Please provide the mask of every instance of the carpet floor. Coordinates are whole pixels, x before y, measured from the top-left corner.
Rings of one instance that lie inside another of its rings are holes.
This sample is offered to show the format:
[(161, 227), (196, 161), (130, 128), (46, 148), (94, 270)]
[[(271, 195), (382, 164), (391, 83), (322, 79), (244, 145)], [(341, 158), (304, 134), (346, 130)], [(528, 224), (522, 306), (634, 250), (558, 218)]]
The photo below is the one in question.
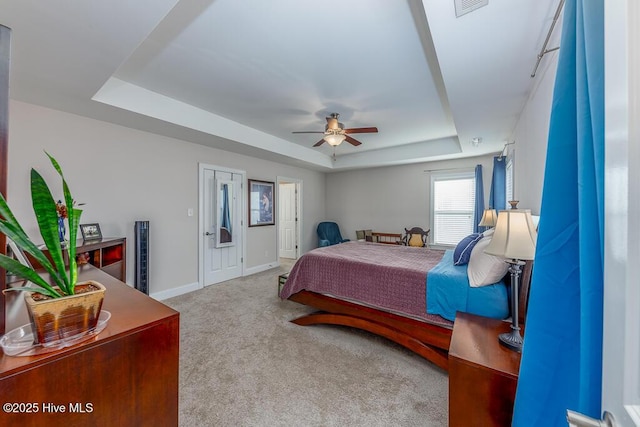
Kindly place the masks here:
[(288, 321), (313, 310), (293, 302), (280, 300), (277, 295), (277, 276), (291, 267), (285, 263), (279, 268), (217, 284), (195, 292), (169, 299), (163, 302), (180, 312), (180, 375), (179, 420), (181, 426), (446, 426), (448, 415), (448, 380), (446, 372), (392, 342), (365, 332), (336, 326), (298, 326)]

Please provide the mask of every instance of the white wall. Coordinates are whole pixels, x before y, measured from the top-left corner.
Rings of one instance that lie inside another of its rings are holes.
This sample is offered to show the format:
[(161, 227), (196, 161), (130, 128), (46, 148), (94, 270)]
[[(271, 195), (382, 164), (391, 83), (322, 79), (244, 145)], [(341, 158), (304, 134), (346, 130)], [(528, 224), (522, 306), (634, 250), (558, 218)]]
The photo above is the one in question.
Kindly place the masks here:
[(557, 52), (545, 55), (543, 65), (539, 69), (533, 82), (533, 87), (528, 100), (522, 112), (510, 141), (517, 143), (509, 149), (510, 157), (515, 149), (514, 162), (514, 198), (520, 201), (518, 207), (524, 209), (531, 209), (533, 214), (538, 215), (540, 211), (549, 126), (554, 84), (557, 66)]
[[(81, 223), (99, 222), (104, 237), (126, 236), (128, 240), (127, 282), (132, 284), (134, 275), (133, 227), (136, 220), (149, 220), (151, 235), (150, 260), (150, 293), (156, 293), (195, 283), (198, 279), (198, 162), (212, 164), (246, 171), (249, 178), (275, 182), (278, 175), (303, 180), (303, 208), (301, 246), (303, 252), (316, 246), (315, 226), (325, 217), (325, 178), (323, 173), (316, 172), (215, 149), (16, 101), (11, 101), (9, 129), (9, 174), (8, 201), (15, 214), (33, 240), (40, 241), (31, 206), (29, 172), (31, 167), (37, 168), (50, 185), (55, 197), (62, 196), (59, 180), (43, 150), (55, 156), (62, 167), (74, 197), (84, 203)], [(258, 267), (278, 261), (275, 227), (247, 228), (245, 268)], [(187, 217), (188, 208), (194, 208), (194, 217)]]
[(493, 155), (464, 159), (366, 169), (327, 174), (327, 220), (335, 220), (339, 225), (344, 238), (356, 239), (355, 230), (362, 229), (372, 229), (379, 232), (404, 233), (404, 228), (418, 226), (426, 229), (430, 229), (430, 174), (424, 170), (474, 169), (477, 164), (483, 164), (483, 178), (485, 203), (488, 207), (489, 191), (493, 167)]

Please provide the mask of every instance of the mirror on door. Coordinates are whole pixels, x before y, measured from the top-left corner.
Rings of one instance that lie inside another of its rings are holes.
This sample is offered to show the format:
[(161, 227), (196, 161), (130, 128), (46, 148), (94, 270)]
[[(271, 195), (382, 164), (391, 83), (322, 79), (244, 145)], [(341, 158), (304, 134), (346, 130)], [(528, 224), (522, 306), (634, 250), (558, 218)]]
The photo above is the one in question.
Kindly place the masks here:
[(215, 223), (218, 228), (218, 232), (216, 236), (216, 248), (225, 247), (234, 245), (233, 232), (232, 226), (234, 222), (233, 220), (236, 213), (234, 207), (234, 192), (233, 186), (235, 185), (234, 181), (218, 179), (216, 182), (216, 207), (215, 211), (217, 216)]

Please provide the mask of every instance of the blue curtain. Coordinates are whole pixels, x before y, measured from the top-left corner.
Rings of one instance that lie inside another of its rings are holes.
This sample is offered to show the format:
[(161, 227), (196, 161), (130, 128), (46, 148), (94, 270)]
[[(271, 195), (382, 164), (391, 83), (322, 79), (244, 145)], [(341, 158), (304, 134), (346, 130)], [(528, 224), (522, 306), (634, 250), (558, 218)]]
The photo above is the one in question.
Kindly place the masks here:
[(485, 229), (485, 227), (479, 227), (478, 225), (481, 221), (484, 210), (484, 195), (482, 171), (482, 165), (477, 165), (475, 168), (475, 203), (474, 212), (475, 210), (474, 219), (475, 219), (474, 226), (474, 233), (481, 231), (485, 231), (479, 229)]
[(493, 170), (492, 181), (490, 191), (489, 207), (497, 210), (497, 211), (506, 209), (506, 158), (495, 156), (493, 163)]
[(566, 409), (575, 410), (595, 418), (600, 418), (601, 408), (603, 280), (604, 172), (604, 0), (566, 0), (560, 52), (553, 98), (537, 247), (525, 332), (525, 338), (513, 419), (513, 426), (566, 426)]

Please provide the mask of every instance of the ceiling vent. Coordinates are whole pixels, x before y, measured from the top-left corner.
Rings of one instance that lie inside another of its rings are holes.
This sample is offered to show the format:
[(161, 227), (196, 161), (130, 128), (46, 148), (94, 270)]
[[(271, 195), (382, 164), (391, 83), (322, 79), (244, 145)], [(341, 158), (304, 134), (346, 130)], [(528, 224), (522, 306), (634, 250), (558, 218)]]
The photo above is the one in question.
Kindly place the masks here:
[(454, 0), (455, 4), (456, 17), (459, 17), (463, 15), (473, 11), (488, 4), (488, 0)]

